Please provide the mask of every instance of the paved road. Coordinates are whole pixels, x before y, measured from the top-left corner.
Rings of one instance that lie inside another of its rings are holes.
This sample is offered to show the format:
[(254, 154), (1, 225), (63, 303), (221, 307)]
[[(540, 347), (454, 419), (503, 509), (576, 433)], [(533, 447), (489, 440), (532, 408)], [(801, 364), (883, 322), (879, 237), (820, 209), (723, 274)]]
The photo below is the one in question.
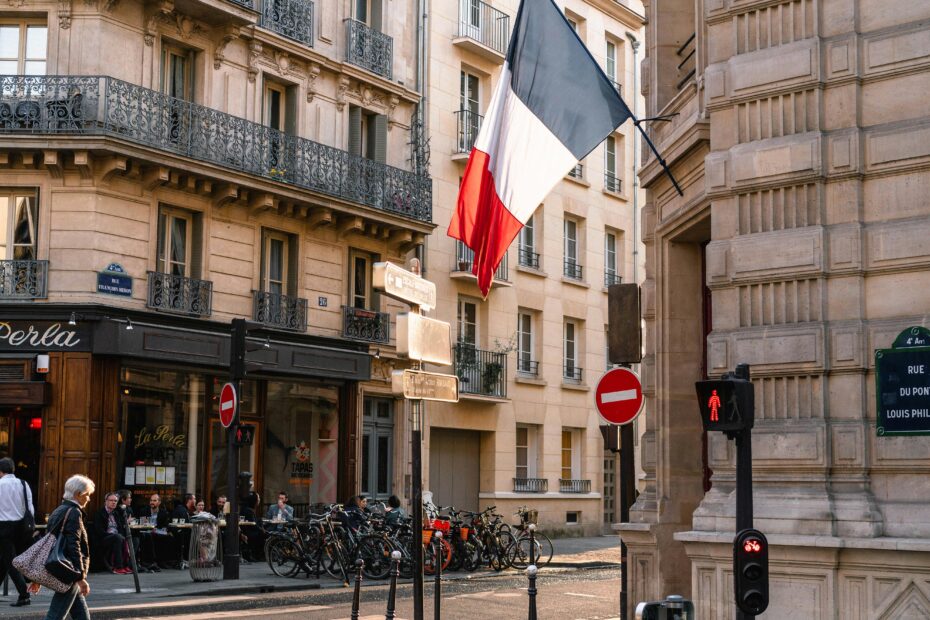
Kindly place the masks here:
[[(537, 609), (540, 620), (604, 620), (618, 618), (620, 578), (618, 568), (594, 570), (576, 570), (560, 572), (542, 573), (538, 583)], [(526, 619), (528, 601), (526, 576), (515, 575), (456, 581), (444, 584), (442, 617), (449, 620), (473, 620), (477, 618), (512, 619)], [(230, 610), (209, 612), (209, 618), (255, 618), (265, 620), (291, 620), (295, 617), (324, 620), (348, 619), (351, 611), (351, 590), (322, 590), (311, 593), (271, 594), (250, 597), (246, 600), (230, 601)], [(365, 620), (384, 619), (388, 587), (377, 586), (364, 589), (360, 616)], [(398, 589), (397, 620), (409, 620), (412, 616), (411, 587), (407, 585)], [(155, 614), (150, 608), (137, 614), (121, 616), (127, 618), (166, 618), (172, 620), (191, 620), (205, 618), (205, 613)], [(433, 618), (432, 584), (427, 584), (426, 617)]]

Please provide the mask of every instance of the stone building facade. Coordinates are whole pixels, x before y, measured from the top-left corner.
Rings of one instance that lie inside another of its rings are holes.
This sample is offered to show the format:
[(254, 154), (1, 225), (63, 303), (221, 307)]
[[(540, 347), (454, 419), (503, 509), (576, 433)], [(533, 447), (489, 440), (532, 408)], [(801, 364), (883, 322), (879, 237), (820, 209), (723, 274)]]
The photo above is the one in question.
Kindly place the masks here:
[(755, 388), (756, 420), (753, 435), (755, 524), (770, 538), (771, 603), (763, 618), (921, 618), (930, 616), (930, 557), (926, 494), (928, 437), (882, 437), (876, 430), (875, 350), (889, 347), (902, 329), (929, 324), (927, 288), (930, 167), (930, 109), (927, 100), (930, 5), (925, 2), (886, 3), (873, 0), (699, 1), (652, 0), (648, 2), (643, 88), (649, 115), (676, 114), (670, 123), (653, 123), (651, 134), (683, 188), (684, 196), (676, 194), (654, 158), (647, 159), (641, 176), (648, 196), (643, 212), (646, 273), (643, 310), (647, 356), (643, 364), (649, 414), (642, 444), (643, 479), (630, 522), (621, 528), (630, 553), (631, 603), (679, 592), (696, 600), (698, 618), (730, 618), (733, 614), (731, 547), (734, 531), (734, 446), (717, 432), (703, 440), (693, 382), (749, 362)]
[[(617, 519), (617, 459), (605, 455), (592, 390), (606, 368), (607, 284), (634, 281), (639, 270), (634, 218), (637, 187), (634, 181), (632, 125), (627, 123), (588, 156), (546, 198), (501, 265), (487, 301), (482, 301), (472, 272), (472, 253), (444, 234), (454, 210), (460, 179), (502, 66), (519, 2), (463, 0), (431, 5), (427, 89), (437, 232), (426, 240), (426, 277), (437, 283), (440, 303), (435, 316), (453, 324), (456, 349), (452, 371), (460, 377), (461, 401), (454, 405), (431, 403), (426, 406), (425, 485), (437, 504), (475, 510), (493, 505), (511, 521), (517, 508), (525, 505), (539, 511), (539, 521), (548, 533), (597, 533)], [(558, 3), (586, 45), (632, 107), (635, 98), (636, 44), (642, 40), (641, 4), (598, 0), (570, 0)]]
[[(104, 490), (126, 485), (140, 495), (154, 489), (170, 498), (188, 491), (214, 498), (225, 490), (225, 435), (217, 422), (216, 397), (229, 369), (229, 320), (244, 316), (261, 324), (251, 335), (251, 357), (264, 364), (242, 388), (242, 416), (256, 427), (255, 445), (240, 450), (242, 468), (251, 470), (265, 499), (287, 489), (294, 504), (339, 501), (360, 490), (385, 498), (404, 474), (390, 465), (406, 433), (401, 408), (390, 392), (389, 367), (380, 362), (380, 350), (393, 351), (392, 316), (406, 307), (379, 296), (371, 288), (372, 262), (389, 259), (402, 264), (433, 229), (431, 182), (413, 154), (424, 140), (415, 128), (418, 14), (414, 0), (331, 3), (303, 0), (165, 0), (148, 2), (19, 0), (0, 7), (0, 196), (4, 210), (0, 321), (3, 377), (0, 386), (0, 451), (18, 458), (25, 478), (38, 487), (39, 512), (54, 508), (67, 475), (86, 473)], [(35, 360), (48, 353), (49, 373), (39, 372)]]

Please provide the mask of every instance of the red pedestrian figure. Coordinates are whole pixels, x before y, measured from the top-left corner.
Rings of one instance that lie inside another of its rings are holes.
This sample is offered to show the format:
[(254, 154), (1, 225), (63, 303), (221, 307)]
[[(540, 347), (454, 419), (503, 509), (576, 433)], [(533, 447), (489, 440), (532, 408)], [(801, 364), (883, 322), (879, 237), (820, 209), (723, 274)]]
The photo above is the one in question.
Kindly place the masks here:
[(711, 410), (710, 417), (710, 421), (719, 421), (719, 415), (718, 410), (721, 404), (721, 402), (716, 390), (713, 390), (710, 398), (708, 402), (708, 406)]

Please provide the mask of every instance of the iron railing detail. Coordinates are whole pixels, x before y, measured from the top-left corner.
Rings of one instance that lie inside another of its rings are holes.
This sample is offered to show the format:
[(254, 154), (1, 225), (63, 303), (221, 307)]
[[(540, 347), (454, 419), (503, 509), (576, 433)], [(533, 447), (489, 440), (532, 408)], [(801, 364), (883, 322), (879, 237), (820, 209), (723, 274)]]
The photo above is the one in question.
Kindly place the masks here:
[(590, 493), (591, 489), (591, 481), (583, 479), (559, 479), (560, 492), (565, 493), (576, 493), (583, 494)]
[(309, 47), (313, 47), (313, 3), (309, 0), (264, 0), (264, 4), (260, 23), (263, 27), (289, 38), (297, 41)]
[(253, 291), (253, 320), (274, 328), (296, 331), (305, 331), (307, 326), (308, 308), (308, 301), (302, 298), (261, 291)]
[(254, 9), (254, 0), (228, 0), (233, 3), (249, 9)]
[[(474, 251), (465, 245), (460, 241), (456, 241), (456, 263), (453, 267), (453, 271), (471, 273), (474, 265)], [(505, 253), (493, 276), (495, 280), (508, 281), (509, 276), (508, 255)]]
[(526, 375), (538, 376), (539, 368), (539, 362), (522, 356), (518, 354), (517, 359), (517, 372)]
[(513, 480), (513, 492), (534, 493), (544, 493), (548, 492), (548, 479), (540, 478), (515, 478)]
[(507, 358), (506, 353), (481, 350), (468, 343), (459, 342), (455, 346), (454, 372), (459, 378), (460, 383), (459, 390), (463, 393), (505, 398), (507, 393)]
[(604, 184), (605, 190), (612, 192), (621, 192), (622, 188), (622, 182), (620, 178), (615, 174), (609, 171), (605, 173)]
[(607, 287), (614, 284), (622, 284), (622, 277), (615, 271), (610, 269), (606, 269), (604, 276), (604, 286)]
[(566, 364), (563, 368), (563, 378), (567, 380), (577, 382), (581, 382), (583, 378), (583, 369), (581, 368)]
[(473, 147), (483, 120), (483, 116), (467, 109), (463, 109), (456, 112), (457, 122), (457, 136), (456, 153), (470, 153)]
[(680, 79), (676, 84), (676, 90), (680, 91), (696, 74), (696, 33), (693, 33), (676, 51), (676, 55), (680, 60), (677, 66), (677, 75)]
[(48, 260), (0, 260), (0, 299), (38, 299), (47, 297), (47, 282)]
[(0, 133), (105, 135), (188, 157), (426, 222), (432, 221), (432, 183), (430, 178), (367, 159), (333, 147), (287, 134), (253, 122), (113, 78), (93, 76), (0, 76)]
[(509, 25), (510, 16), (479, 0), (460, 0), (459, 21), (459, 31), (458, 36), (470, 38), (504, 55), (508, 47), (510, 30)]
[(568, 176), (575, 179), (583, 179), (583, 163), (577, 163), (572, 170), (569, 171)]
[(157, 272), (148, 271), (148, 290), (147, 307), (164, 312), (201, 316), (209, 316), (212, 311), (212, 282)]
[(390, 338), (390, 314), (348, 306), (343, 306), (343, 336), (349, 339), (375, 343), (388, 343)]
[(393, 41), (391, 37), (372, 28), (363, 22), (353, 19), (346, 19), (346, 61), (388, 79), (392, 79), (393, 49)]
[(540, 254), (534, 251), (534, 248), (529, 246), (521, 246), (518, 248), (519, 262), (521, 266), (529, 267), (535, 269), (539, 269), (539, 260)]
[(565, 277), (577, 280), (582, 280), (583, 276), (583, 267), (574, 259), (567, 259), (564, 260), (563, 267), (563, 273)]

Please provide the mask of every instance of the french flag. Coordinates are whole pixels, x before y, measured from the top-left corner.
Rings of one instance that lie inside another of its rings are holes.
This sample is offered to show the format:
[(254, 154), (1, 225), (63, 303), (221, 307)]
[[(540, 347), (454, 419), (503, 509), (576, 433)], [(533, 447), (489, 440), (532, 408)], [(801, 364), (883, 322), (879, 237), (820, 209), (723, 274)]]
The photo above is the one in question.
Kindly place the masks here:
[(552, 0), (522, 0), (499, 81), (470, 155), (460, 189), (456, 209), (446, 234), (461, 241), (475, 252), (473, 268), (482, 296), (487, 297), (494, 273), (512, 241), (552, 188), (583, 158), (633, 114)]

